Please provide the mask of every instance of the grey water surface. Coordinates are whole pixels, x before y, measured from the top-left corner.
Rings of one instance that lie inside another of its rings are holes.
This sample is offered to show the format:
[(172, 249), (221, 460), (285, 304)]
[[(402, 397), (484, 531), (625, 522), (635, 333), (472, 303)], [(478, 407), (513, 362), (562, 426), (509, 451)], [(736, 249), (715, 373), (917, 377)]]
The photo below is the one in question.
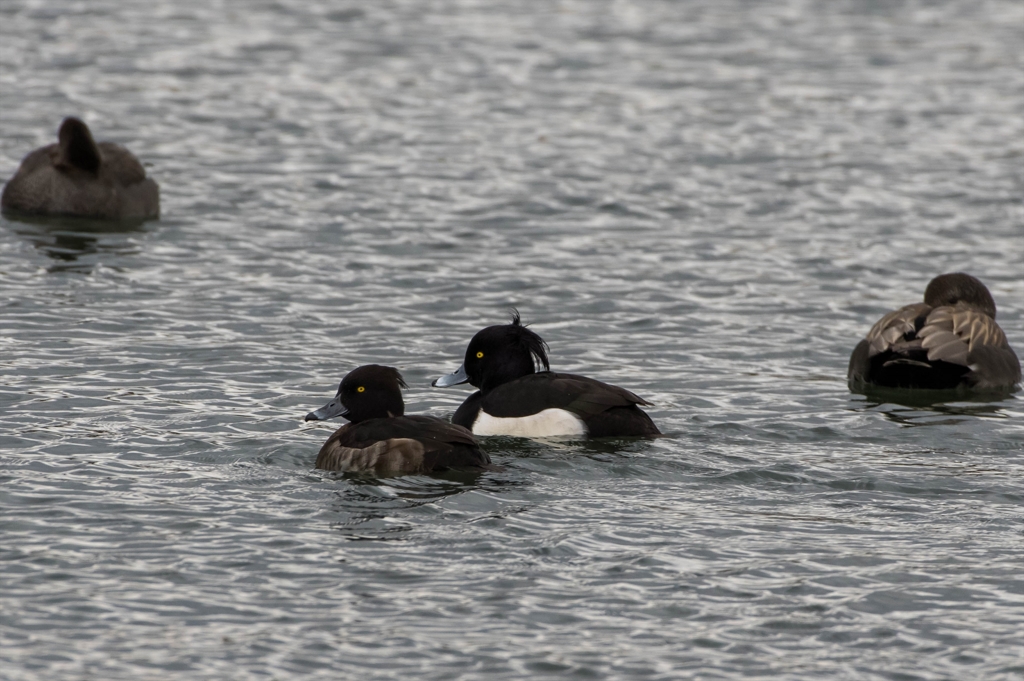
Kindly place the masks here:
[[(849, 394), (844, 373), (852, 346), (885, 310), (918, 300), (933, 274), (968, 270), (991, 286), (1009, 342), (1024, 351), (1024, 6), (1019, 2), (458, 1), (315, 2), (218, 0), (6, 0), (0, 7), (0, 176), (7, 179), (30, 149), (52, 142), (63, 115), (83, 116), (97, 137), (128, 145), (162, 186), (162, 220), (138, 225), (2, 219), (0, 226), (0, 673), (2, 679), (1020, 679), (1024, 674), (1024, 410), (1020, 396), (910, 406)], [(456, 368), (473, 332), (504, 320), (513, 305), (550, 344), (553, 367), (622, 385), (649, 399), (665, 439), (601, 442), (485, 440), (501, 472), (372, 480), (314, 471), (316, 450), (338, 423), (303, 424), (302, 415), (327, 401), (348, 369), (369, 362), (399, 366), (409, 383), (407, 411), (448, 417), (468, 391), (430, 389), (429, 380)]]

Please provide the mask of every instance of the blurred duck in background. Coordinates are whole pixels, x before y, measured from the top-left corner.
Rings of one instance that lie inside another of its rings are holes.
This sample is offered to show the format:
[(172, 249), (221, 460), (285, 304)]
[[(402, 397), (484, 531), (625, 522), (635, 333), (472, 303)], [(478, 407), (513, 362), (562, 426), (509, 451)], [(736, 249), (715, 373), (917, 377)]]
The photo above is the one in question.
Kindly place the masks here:
[(159, 218), (159, 189), (157, 183), (147, 176), (144, 168), (137, 158), (123, 146), (110, 142), (95, 142), (87, 125), (78, 118), (68, 117), (61, 123), (57, 143), (40, 148), (27, 155), (16, 173), (5, 186), (0, 202), (0, 206), (5, 214), (40, 216), (70, 216), (109, 220), (154, 219)]

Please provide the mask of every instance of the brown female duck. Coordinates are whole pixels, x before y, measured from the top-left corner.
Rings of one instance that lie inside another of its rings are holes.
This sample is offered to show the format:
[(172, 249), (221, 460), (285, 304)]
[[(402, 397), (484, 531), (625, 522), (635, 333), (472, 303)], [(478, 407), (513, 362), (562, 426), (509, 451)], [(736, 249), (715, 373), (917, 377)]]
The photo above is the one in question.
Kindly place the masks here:
[(996, 307), (991, 294), (982, 282), (967, 273), (953, 273), (937, 276), (927, 286), (923, 302), (904, 306), (883, 316), (856, 347), (851, 356), (848, 373), (851, 389), (857, 390), (869, 386), (907, 389), (989, 391), (1011, 390), (1021, 379), (1020, 362), (995, 319)]
[(472, 433), (461, 427), (429, 416), (405, 416), (401, 388), (407, 386), (396, 368), (377, 365), (366, 365), (353, 370), (342, 380), (335, 398), (322, 408), (308, 414), (304, 420), (323, 420), (337, 416), (345, 417), (350, 423), (337, 430), (321, 448), (315, 464), (316, 468), (332, 471), (372, 473), (378, 475), (394, 475), (438, 472), (450, 469), (475, 470), (490, 468), (490, 458), (480, 450)]
[(109, 142), (95, 142), (87, 125), (77, 118), (69, 117), (62, 122), (56, 143), (37, 149), (26, 156), (18, 170), (5, 186), (0, 203), (3, 212), (30, 215), (72, 216), (99, 219), (153, 219), (159, 217), (159, 191), (157, 183), (149, 178), (139, 160), (123, 146)]

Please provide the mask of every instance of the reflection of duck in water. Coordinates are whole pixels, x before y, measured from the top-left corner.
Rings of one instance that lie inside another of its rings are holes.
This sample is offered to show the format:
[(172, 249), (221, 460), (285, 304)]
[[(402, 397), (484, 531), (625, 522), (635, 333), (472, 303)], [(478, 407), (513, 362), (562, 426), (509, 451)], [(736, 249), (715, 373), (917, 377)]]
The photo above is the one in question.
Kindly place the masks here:
[(142, 219), (122, 220), (104, 220), (76, 217), (32, 216), (18, 213), (17, 220), (9, 223), (5, 226), (28, 240), (42, 253), (58, 261), (50, 270), (89, 270), (97, 264), (101, 256), (119, 256), (139, 252), (138, 235), (145, 231), (145, 223)]
[(965, 389), (978, 391), (1009, 390), (1022, 380), (1020, 362), (995, 319), (996, 308), (993, 298), (983, 283), (974, 277), (963, 273), (943, 274), (931, 280), (925, 292), (924, 302), (907, 305), (882, 317), (853, 351), (847, 373), (852, 389), (871, 386), (928, 390)]
[(60, 142), (37, 149), (26, 156), (14, 177), (5, 186), (0, 203), (3, 211), (33, 215), (56, 215), (86, 217), (100, 219), (150, 219), (159, 217), (159, 191), (157, 183), (146, 176), (144, 168), (135, 156), (123, 146), (109, 142), (95, 142), (87, 125), (77, 118), (69, 117), (62, 122), (58, 137)]

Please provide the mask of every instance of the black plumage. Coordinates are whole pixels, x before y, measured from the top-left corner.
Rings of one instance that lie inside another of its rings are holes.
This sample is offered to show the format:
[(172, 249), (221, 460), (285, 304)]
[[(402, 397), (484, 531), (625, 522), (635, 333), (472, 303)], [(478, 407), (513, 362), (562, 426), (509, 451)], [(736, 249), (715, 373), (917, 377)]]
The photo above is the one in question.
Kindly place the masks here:
[(661, 434), (652, 420), (640, 407), (650, 404), (631, 392), (587, 377), (551, 372), (545, 342), (534, 332), (522, 324), (518, 313), (514, 312), (510, 324), (488, 327), (477, 333), (469, 343), (463, 365), (453, 376), (439, 379), (433, 384), (445, 386), (467, 381), (479, 389), (460, 406), (453, 418), (453, 423), (473, 429), (482, 411), (489, 416), (504, 419), (530, 417), (548, 409), (564, 410), (575, 416), (581, 423), (589, 437), (630, 436), (649, 436)]

